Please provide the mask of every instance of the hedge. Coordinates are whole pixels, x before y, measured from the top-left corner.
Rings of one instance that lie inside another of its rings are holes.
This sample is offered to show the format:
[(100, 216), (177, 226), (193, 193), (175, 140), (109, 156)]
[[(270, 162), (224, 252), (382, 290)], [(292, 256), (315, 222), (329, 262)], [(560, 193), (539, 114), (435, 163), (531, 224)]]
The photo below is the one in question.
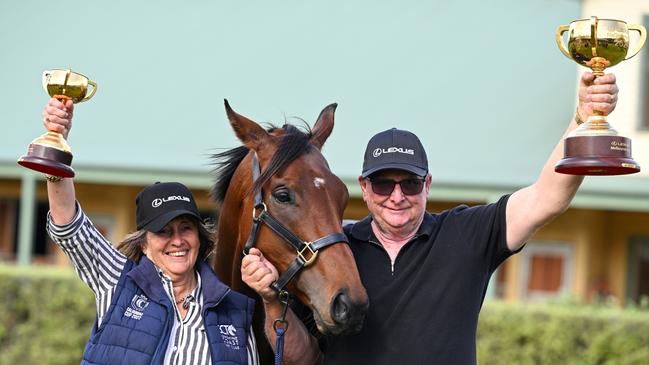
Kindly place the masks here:
[(550, 364), (557, 365), (649, 365), (649, 311), (633, 309), (622, 310), (616, 308), (569, 304), (543, 305), (513, 305), (491, 302), (484, 305), (480, 318), (478, 332), (478, 364), (483, 365), (498, 365), (505, 364), (528, 365)]
[(19, 268), (4, 266), (0, 266), (0, 364), (43, 365), (62, 365), (79, 364), (83, 350), (95, 318), (95, 307), (94, 296), (91, 291), (76, 275), (71, 269), (63, 269), (32, 267)]
[[(626, 310), (578, 305), (513, 305), (496, 302), (487, 302), (481, 313), (478, 332), (478, 364), (483, 365), (577, 365), (645, 365), (649, 364), (649, 310)], [(66, 365), (79, 363), (95, 317), (94, 295), (77, 277), (71, 269), (32, 267), (21, 268), (0, 265), (0, 364), (43, 365)]]

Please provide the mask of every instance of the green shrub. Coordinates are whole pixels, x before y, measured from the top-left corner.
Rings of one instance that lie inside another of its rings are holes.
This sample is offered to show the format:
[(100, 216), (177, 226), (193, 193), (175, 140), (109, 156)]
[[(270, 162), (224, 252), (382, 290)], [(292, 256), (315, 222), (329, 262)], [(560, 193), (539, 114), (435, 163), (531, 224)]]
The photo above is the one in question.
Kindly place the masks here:
[[(496, 302), (487, 302), (481, 313), (478, 332), (478, 364), (484, 365), (649, 365), (649, 310), (620, 310), (580, 305), (513, 305)], [(0, 265), (0, 365), (18, 364), (23, 365), (67, 365), (79, 363), (95, 317), (94, 296), (71, 269), (60, 269), (33, 267), (19, 268)]]
[(480, 317), (478, 333), (478, 364), (485, 365), (515, 364), (520, 365), (590, 365), (649, 365), (649, 311), (627, 310), (579, 305), (558, 304), (550, 305), (512, 305), (495, 302), (490, 302), (485, 304)]
[(67, 365), (79, 363), (95, 317), (95, 305), (93, 293), (76, 275), (71, 269), (59, 269), (32, 267), (20, 268), (0, 266), (0, 365), (8, 364), (34, 365), (38, 364)]

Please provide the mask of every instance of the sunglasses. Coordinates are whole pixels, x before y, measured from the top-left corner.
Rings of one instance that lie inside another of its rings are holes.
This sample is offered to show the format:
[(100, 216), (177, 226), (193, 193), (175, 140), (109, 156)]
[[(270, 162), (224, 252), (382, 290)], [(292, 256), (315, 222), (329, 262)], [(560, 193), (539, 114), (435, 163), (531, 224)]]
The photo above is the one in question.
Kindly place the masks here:
[(425, 180), (424, 178), (410, 178), (399, 181), (396, 181), (391, 179), (371, 178), (367, 178), (371, 183), (372, 192), (382, 196), (387, 196), (391, 195), (396, 184), (399, 184), (401, 190), (404, 195), (416, 195), (422, 192)]

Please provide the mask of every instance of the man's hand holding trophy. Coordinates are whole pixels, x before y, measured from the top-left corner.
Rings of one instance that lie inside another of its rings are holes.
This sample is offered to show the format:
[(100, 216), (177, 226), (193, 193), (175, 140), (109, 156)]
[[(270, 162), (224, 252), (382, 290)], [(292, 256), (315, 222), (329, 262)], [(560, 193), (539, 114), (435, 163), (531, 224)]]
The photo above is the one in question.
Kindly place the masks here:
[[(590, 19), (576, 20), (567, 25), (558, 26), (556, 33), (556, 42), (564, 55), (581, 65), (591, 69), (595, 77), (604, 76), (604, 70), (636, 55), (642, 47), (646, 39), (646, 29), (641, 25), (627, 25), (624, 21), (591, 17)], [(575, 175), (620, 175), (640, 172), (640, 166), (631, 158), (631, 140), (618, 134), (607, 121), (607, 116), (595, 110), (593, 115), (571, 132), (564, 142), (564, 157), (555, 167), (556, 172)], [(637, 31), (640, 36), (635, 48), (630, 53), (629, 31)], [(563, 34), (568, 31), (568, 48), (563, 41)]]

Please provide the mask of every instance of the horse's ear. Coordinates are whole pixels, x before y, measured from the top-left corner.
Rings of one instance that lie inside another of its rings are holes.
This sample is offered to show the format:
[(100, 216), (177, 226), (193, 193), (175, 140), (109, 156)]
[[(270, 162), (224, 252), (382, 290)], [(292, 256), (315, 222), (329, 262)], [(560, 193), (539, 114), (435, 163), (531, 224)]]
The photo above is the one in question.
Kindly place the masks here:
[(230, 106), (226, 98), (224, 100), (225, 110), (230, 123), (238, 139), (247, 147), (253, 150), (258, 151), (263, 144), (271, 137), (259, 124), (235, 112)]
[(312, 130), (312, 134), (311, 141), (318, 149), (321, 149), (327, 139), (330, 135), (333, 129), (334, 123), (334, 114), (337, 107), (337, 103), (333, 103), (325, 107), (321, 112)]

